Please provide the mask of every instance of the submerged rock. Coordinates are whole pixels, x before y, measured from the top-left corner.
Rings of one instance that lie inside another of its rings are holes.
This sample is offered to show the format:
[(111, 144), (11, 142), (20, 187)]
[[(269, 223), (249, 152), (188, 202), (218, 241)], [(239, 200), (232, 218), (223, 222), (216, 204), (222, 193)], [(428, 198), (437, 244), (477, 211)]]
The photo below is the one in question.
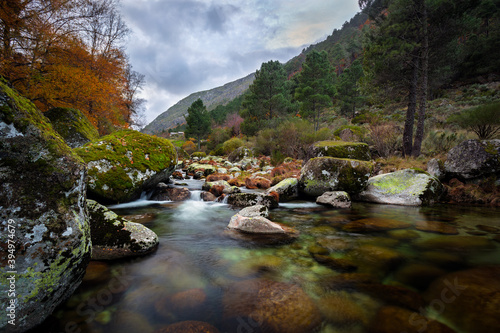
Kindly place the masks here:
[(335, 208), (351, 208), (352, 203), (350, 197), (348, 193), (343, 191), (335, 191), (333, 192), (326, 192), (316, 199), (316, 203), (331, 206)]
[[(4, 80), (0, 78), (0, 250), (0, 279), (2, 287), (0, 325), (0, 331), (23, 332), (41, 323), (53, 312), (55, 308), (69, 297), (81, 283), (91, 254), (91, 242), (85, 198), (86, 186), (86, 175), (84, 163), (66, 144), (39, 110), (29, 101), (10, 88)], [(8, 310), (9, 298), (17, 301), (14, 311)], [(10, 289), (14, 289), (15, 296), (7, 298)], [(8, 323), (12, 319), (15, 326)], [(8, 271), (16, 271), (15, 275)]]
[(99, 134), (97, 130), (90, 122), (85, 115), (83, 115), (81, 111), (69, 108), (54, 108), (44, 113), (45, 116), (49, 118), (54, 129), (58, 132), (68, 145), (72, 148), (80, 147), (91, 141), (97, 140), (99, 138)]
[(459, 233), (456, 227), (450, 225), (442, 222), (434, 221), (418, 221), (415, 226), (416, 229), (422, 231), (436, 233), (441, 234), (456, 235)]
[(491, 249), (495, 247), (495, 246), (489, 239), (481, 237), (473, 236), (438, 236), (433, 238), (427, 239), (416, 240), (413, 245), (420, 249), (431, 250), (465, 251), (474, 250), (482, 250)]
[(368, 144), (360, 142), (331, 141), (330, 141), (321, 141), (312, 145), (312, 155), (316, 157), (322, 157), (327, 156), (331, 157), (340, 158), (360, 160), (367, 161), (371, 160), (370, 150)]
[(308, 295), (297, 285), (262, 279), (254, 279), (234, 283), (226, 291), (223, 296), (224, 316), (225, 319), (237, 318), (251, 318), (253, 321), (262, 332), (279, 332), (296, 333), (313, 332), (322, 323), (322, 318), (317, 307)]
[(291, 229), (283, 225), (273, 222), (262, 216), (257, 216), (249, 217), (236, 214), (231, 219), (227, 227), (230, 229), (234, 229), (243, 232), (247, 233), (260, 234), (283, 234), (288, 233), (293, 231)]
[(447, 177), (452, 178), (458, 178), (464, 180), (478, 178), (500, 173), (500, 139), (496, 139), (494, 140), (485, 140), (481, 141), (477, 140), (467, 140), (463, 142), (449, 151), (444, 165)]
[(500, 266), (489, 266), (485, 267), (479, 267), (467, 270), (450, 273), (439, 278), (433, 282), (425, 294), (426, 299), (436, 311), (442, 311), (442, 316), (448, 322), (464, 332), (474, 332), (478, 331), (486, 333), (497, 333), (500, 326), (500, 316), (498, 316), (500, 305)]
[(322, 315), (329, 321), (338, 325), (350, 325), (358, 323), (367, 323), (367, 316), (362, 307), (354, 302), (352, 297), (348, 294), (338, 293), (329, 294), (320, 298), (318, 302), (318, 306)]
[(309, 160), (302, 168), (299, 180), (299, 192), (307, 196), (317, 197), (326, 192), (333, 191), (344, 191), (350, 194), (356, 194), (364, 190), (367, 184), (373, 169), (372, 163), (364, 161), (348, 159), (341, 159), (329, 157), (318, 157)]
[(379, 309), (368, 330), (369, 332), (378, 333), (399, 333), (403, 332), (414, 333), (422, 332), (431, 333), (454, 333), (454, 331), (447, 326), (441, 323), (423, 316), (416, 312), (393, 306), (384, 306)]
[(365, 201), (384, 204), (389, 204), (415, 206), (429, 205), (438, 201), (444, 192), (444, 187), (438, 179), (426, 173), (411, 169), (406, 169), (387, 174), (384, 174), (373, 177), (368, 180), (367, 188), (357, 196), (360, 200)]
[(140, 224), (128, 221), (120, 217), (105, 207), (92, 200), (87, 200), (89, 212), (90, 220), (92, 243), (92, 259), (97, 260), (109, 260), (148, 254), (155, 250), (159, 242), (158, 237), (152, 230)]
[(177, 164), (177, 154), (169, 140), (130, 130), (122, 130), (109, 135), (75, 150), (84, 160), (87, 164), (89, 176), (88, 184), (89, 196), (107, 202), (125, 202), (134, 200), (139, 198), (142, 192), (153, 187), (160, 182), (167, 183)]
[(163, 328), (156, 330), (155, 333), (180, 333), (178, 332), (187, 333), (219, 333), (219, 330), (210, 324), (205, 322), (197, 321), (183, 321), (173, 324), (169, 325)]
[(275, 192), (279, 194), (279, 202), (285, 202), (297, 199), (299, 197), (298, 184), (298, 180), (295, 178), (287, 178), (267, 190), (266, 193), (268, 194), (272, 192)]
[(367, 232), (384, 231), (398, 229), (403, 229), (411, 227), (411, 224), (403, 221), (390, 219), (378, 218), (368, 218), (366, 219), (356, 220), (348, 223), (343, 226), (342, 230), (350, 232), (356, 232), (358, 233)]

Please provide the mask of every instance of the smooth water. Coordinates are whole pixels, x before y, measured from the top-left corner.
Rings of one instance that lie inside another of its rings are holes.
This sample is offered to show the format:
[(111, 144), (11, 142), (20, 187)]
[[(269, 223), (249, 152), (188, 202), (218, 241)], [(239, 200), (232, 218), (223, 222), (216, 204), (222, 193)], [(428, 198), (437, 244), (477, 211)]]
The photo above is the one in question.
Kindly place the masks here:
[[(352, 209), (336, 210), (323, 207), (311, 202), (295, 202), (280, 204), (279, 208), (271, 211), (270, 219), (291, 226), (300, 232), (299, 238), (293, 242), (269, 245), (254, 239), (240, 238), (226, 230), (229, 220), (238, 210), (222, 203), (199, 201), (201, 181), (190, 181), (188, 185), (193, 192), (191, 200), (183, 202), (139, 202), (113, 207), (118, 214), (126, 216), (148, 215), (150, 220), (144, 224), (156, 232), (161, 240), (156, 253), (144, 257), (114, 262), (93, 262), (89, 267), (83, 284), (69, 300), (55, 312), (36, 332), (96, 332), (117, 333), (132, 332), (149, 333), (173, 323), (188, 320), (208, 322), (223, 332), (260, 332), (264, 330), (250, 317), (228, 315), (228, 308), (237, 306), (225, 296), (239, 282), (259, 278), (300, 286), (319, 308), (324, 319), (319, 332), (367, 332), (376, 313), (387, 300), (370, 290), (349, 285), (349, 279), (362, 279), (368, 276), (379, 284), (404, 287), (423, 296), (433, 280), (448, 273), (481, 265), (500, 265), (500, 244), (492, 239), (497, 236), (494, 229), (487, 232), (478, 229), (477, 225), (497, 227), (500, 234), (500, 217), (498, 209), (454, 206), (438, 206), (422, 208), (354, 203)], [(437, 221), (456, 228), (462, 237), (458, 250), (451, 251), (426, 241), (430, 240), (457, 237), (417, 230), (414, 226), (423, 221)], [(360, 233), (346, 231), (342, 227), (349, 222), (368, 218), (396, 220), (411, 223), (413, 227), (398, 230)], [(314, 255), (338, 259), (345, 264), (333, 269), (315, 260)], [(428, 316), (447, 323), (446, 319), (428, 309)], [(467, 332), (466, 328), (449, 323), (457, 331)], [(475, 238), (483, 242), (478, 245), (474, 243)], [(473, 245), (460, 244), (472, 241)]]

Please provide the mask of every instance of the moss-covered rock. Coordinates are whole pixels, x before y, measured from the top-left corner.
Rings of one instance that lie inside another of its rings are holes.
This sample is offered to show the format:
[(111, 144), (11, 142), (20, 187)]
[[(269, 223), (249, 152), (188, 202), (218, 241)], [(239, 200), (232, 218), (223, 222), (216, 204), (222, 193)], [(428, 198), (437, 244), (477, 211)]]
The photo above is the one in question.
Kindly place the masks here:
[(287, 178), (267, 190), (266, 193), (268, 194), (272, 192), (275, 192), (279, 194), (279, 202), (285, 202), (290, 201), (299, 198), (298, 184), (298, 180), (295, 178)]
[(92, 246), (92, 259), (97, 260), (106, 260), (137, 256), (148, 254), (155, 250), (159, 242), (158, 237), (153, 231), (143, 225), (125, 220), (107, 208), (92, 200), (87, 200), (91, 230)]
[(299, 192), (312, 197), (316, 197), (321, 195), (326, 192), (333, 191), (344, 191), (350, 194), (356, 194), (364, 190), (367, 184), (369, 178), (373, 170), (373, 164), (369, 162), (350, 159), (341, 159), (330, 157), (318, 157), (309, 160), (302, 169), (299, 181)]
[(312, 147), (312, 155), (316, 157), (323, 157), (325, 156), (339, 158), (343, 158), (361, 160), (367, 161), (371, 160), (371, 156), (370, 151), (368, 144), (360, 142), (331, 141), (330, 141), (322, 141), (315, 143)]
[(177, 154), (169, 140), (144, 134), (131, 130), (122, 130), (109, 135), (75, 150), (84, 160), (87, 164), (89, 177), (88, 186), (89, 196), (103, 202), (126, 202), (139, 198), (142, 192), (153, 187), (160, 182), (168, 182), (169, 178), (177, 164)]
[(263, 205), (269, 208), (274, 208), (278, 207), (278, 203), (274, 197), (270, 195), (267, 195), (259, 193), (238, 193), (232, 194), (228, 197), (228, 204), (238, 207), (246, 207), (258, 205)]
[(209, 164), (205, 164), (193, 163), (187, 168), (187, 173), (193, 173), (193, 174), (199, 171), (201, 171), (205, 177), (209, 175), (213, 174), (217, 172), (217, 168), (214, 166)]
[[(0, 331), (23, 332), (42, 322), (62, 302), (71, 295), (81, 282), (90, 258), (91, 246), (87, 210), (85, 202), (86, 182), (86, 174), (83, 162), (54, 130), (46, 117), (29, 101), (10, 88), (6, 82), (0, 78), (0, 242), (2, 250), (0, 252), (0, 283), (2, 287), (0, 326)], [(7, 295), (8, 287), (15, 279), (15, 295), (9, 298), (18, 300), (15, 309), (15, 319), (8, 316), (11, 312), (6, 309), (9, 305)], [(8, 324), (8, 320), (14, 319), (15, 326)]]
[(239, 147), (233, 151), (229, 154), (228, 159), (232, 163), (241, 161), (242, 159), (254, 157), (254, 152), (250, 149), (246, 147)]
[(468, 140), (463, 142), (449, 151), (447, 155), (447, 159), (444, 164), (447, 178), (458, 178), (464, 180), (485, 177), (492, 175), (500, 176), (500, 138), (493, 140)]
[(68, 108), (54, 108), (44, 113), (44, 114), (50, 121), (53, 127), (62, 137), (68, 145), (72, 148), (80, 147), (91, 141), (97, 140), (99, 138), (99, 134), (97, 130), (90, 122), (86, 116), (82, 114), (82, 112), (76, 109)]
[(376, 176), (369, 179), (367, 189), (359, 194), (358, 198), (363, 201), (386, 204), (416, 206), (429, 205), (438, 201), (444, 192), (444, 187), (438, 179), (424, 172), (412, 169), (407, 169)]

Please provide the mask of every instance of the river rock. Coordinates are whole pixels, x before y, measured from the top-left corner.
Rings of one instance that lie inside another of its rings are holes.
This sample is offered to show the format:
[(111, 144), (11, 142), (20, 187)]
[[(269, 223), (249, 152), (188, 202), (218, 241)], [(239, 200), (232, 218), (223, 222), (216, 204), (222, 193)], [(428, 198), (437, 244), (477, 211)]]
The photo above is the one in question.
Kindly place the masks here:
[(176, 201), (183, 201), (187, 200), (191, 197), (191, 193), (187, 188), (183, 187), (182, 188), (178, 187), (171, 187), (164, 183), (158, 183), (150, 199), (157, 201), (169, 201), (167, 200)]
[(201, 172), (201, 177), (206, 177), (217, 172), (217, 168), (210, 164), (206, 164), (192, 163), (187, 169), (188, 174), (189, 173), (196, 174), (197, 172)]
[(89, 211), (92, 243), (92, 259), (97, 260), (109, 260), (144, 255), (153, 252), (156, 248), (159, 242), (158, 237), (152, 230), (138, 223), (127, 221), (105, 207), (92, 200), (87, 200), (87, 203)]
[(286, 283), (262, 279), (254, 279), (233, 283), (225, 292), (223, 297), (224, 315), (225, 319), (235, 318), (252, 319), (261, 332), (279, 332), (296, 333), (313, 332), (322, 323), (322, 318), (318, 309), (312, 300), (303, 290), (300, 286)]
[(444, 164), (447, 177), (452, 178), (458, 178), (464, 180), (470, 180), (476, 178), (481, 178), (500, 173), (500, 138), (493, 140), (467, 140), (450, 150), (447, 155), (447, 159)]
[(316, 203), (330, 206), (336, 208), (351, 208), (352, 203), (350, 197), (348, 193), (343, 191), (336, 191), (332, 192), (326, 192), (324, 193), (316, 199)]
[(156, 330), (155, 333), (180, 333), (178, 332), (187, 333), (219, 333), (219, 330), (210, 324), (205, 322), (197, 321), (183, 321), (173, 324), (169, 325), (163, 328)]
[(273, 192), (279, 193), (279, 202), (285, 202), (294, 200), (299, 197), (298, 184), (298, 180), (295, 178), (287, 178), (267, 190), (266, 194)]
[(340, 158), (360, 160), (367, 161), (371, 160), (371, 156), (370, 151), (368, 144), (359, 142), (331, 141), (321, 141), (312, 145), (312, 156), (317, 157), (322, 157), (327, 156), (331, 157)]
[(436, 250), (459, 251), (464, 251), (485, 250), (494, 248), (495, 246), (489, 239), (481, 237), (475, 236), (462, 236), (459, 235), (455, 236), (439, 236), (428, 239), (424, 239), (418, 240), (413, 243), (417, 248), (427, 250)]
[(361, 284), (358, 287), (362, 292), (380, 300), (387, 304), (406, 308), (415, 311), (419, 311), (427, 305), (423, 297), (418, 293), (410, 289), (399, 286), (387, 285), (379, 283), (367, 283)]
[(318, 302), (318, 306), (322, 315), (329, 321), (338, 325), (350, 325), (358, 323), (366, 323), (367, 319), (367, 316), (362, 307), (353, 301), (353, 298), (348, 295), (350, 294), (338, 293), (329, 294), (320, 298)]
[(445, 178), (446, 172), (444, 167), (444, 163), (439, 159), (433, 158), (427, 163), (427, 172), (441, 181)]
[[(0, 297), (0, 331), (23, 332), (39, 324), (53, 312), (56, 307), (72, 295), (81, 282), (91, 255), (90, 229), (85, 199), (86, 185), (86, 173), (84, 164), (80, 159), (54, 130), (46, 117), (28, 100), (21, 96), (0, 77), (0, 253), (0, 277), (2, 293)], [(10, 304), (8, 299), (16, 299), (17, 303), (14, 311), (6, 309)], [(8, 298), (9, 287), (15, 290), (16, 296)], [(7, 322), (14, 319), (15, 327)], [(15, 283), (7, 278), (15, 277)], [(7, 271), (18, 271), (14, 275)]]
[(434, 281), (424, 295), (426, 299), (430, 303), (430, 307), (438, 311), (442, 311), (442, 316), (449, 322), (464, 332), (474, 332), (479, 330), (485, 333), (497, 333), (500, 326), (500, 317), (498, 313), (500, 306), (500, 266), (486, 266), (451, 273), (443, 276)]
[(239, 147), (229, 154), (228, 159), (229, 162), (233, 163), (241, 161), (241, 160), (246, 158), (250, 158), (254, 156), (254, 152), (250, 149), (246, 147)]
[(266, 219), (269, 215), (269, 210), (267, 206), (261, 205), (257, 205), (253, 206), (247, 207), (241, 210), (238, 214), (245, 217), (254, 217), (259, 216), (266, 217)]
[(201, 193), (200, 196), (203, 201), (208, 202), (214, 201), (218, 198), (215, 195), (209, 192), (205, 192), (205, 191)]
[(247, 207), (257, 205), (263, 205), (269, 208), (278, 208), (278, 203), (275, 197), (270, 195), (267, 195), (259, 193), (237, 193), (235, 194), (231, 194), (228, 198), (228, 204), (238, 207)]
[(234, 229), (242, 232), (256, 234), (284, 234), (289, 232), (291, 230), (289, 228), (283, 225), (273, 222), (262, 216), (257, 216), (249, 217), (236, 214), (231, 218), (230, 222), (227, 227), (230, 229)]
[(175, 149), (169, 140), (131, 130), (120, 130), (75, 150), (87, 164), (89, 176), (88, 184), (89, 196), (104, 202), (125, 202), (134, 200), (139, 198), (142, 192), (152, 188), (160, 182), (168, 183), (169, 179), (177, 164), (177, 155)]
[(429, 205), (438, 201), (444, 192), (444, 187), (438, 179), (426, 173), (412, 169), (406, 169), (391, 173), (374, 176), (368, 180), (367, 188), (357, 196), (363, 201), (385, 204), (389, 204), (415, 206)]
[(311, 159), (303, 166), (299, 180), (299, 192), (307, 196), (316, 197), (321, 195), (326, 192), (333, 191), (344, 191), (350, 194), (356, 194), (364, 190), (367, 184), (373, 169), (373, 165), (371, 162), (349, 159), (341, 159), (330, 157), (319, 157)]
[(441, 323), (423, 316), (416, 312), (393, 306), (384, 306), (381, 307), (372, 321), (368, 331), (375, 333), (399, 333), (403, 332), (412, 333), (418, 333), (422, 332), (431, 333), (454, 333), (454, 331), (447, 326)]
[(97, 130), (90, 122), (86, 116), (82, 114), (82, 112), (78, 110), (70, 108), (54, 108), (44, 113), (45, 116), (50, 119), (53, 127), (61, 136), (65, 140), (66, 144), (72, 148), (80, 147), (91, 141), (97, 140), (99, 138), (99, 134)]
[(434, 233), (452, 235), (456, 235), (459, 233), (456, 227), (453, 226), (442, 222), (434, 221), (419, 221), (415, 224), (415, 228), (422, 231)]
[(216, 180), (218, 181), (207, 182), (202, 185), (202, 190), (211, 192), (212, 193), (216, 196), (220, 196), (222, 194), (229, 194), (240, 193), (241, 191), (238, 187), (234, 186), (231, 186), (227, 181), (223, 180)]

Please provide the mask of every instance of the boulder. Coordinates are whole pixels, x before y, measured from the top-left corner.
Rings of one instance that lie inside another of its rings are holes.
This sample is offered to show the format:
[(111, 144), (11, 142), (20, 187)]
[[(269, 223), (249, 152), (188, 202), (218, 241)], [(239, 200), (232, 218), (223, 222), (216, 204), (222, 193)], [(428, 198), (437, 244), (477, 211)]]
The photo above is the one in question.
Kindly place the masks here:
[(87, 200), (87, 205), (89, 210), (92, 244), (92, 259), (97, 260), (110, 260), (145, 255), (154, 251), (159, 243), (158, 236), (151, 230), (143, 225), (125, 220), (107, 208), (92, 200)]
[(78, 110), (70, 108), (54, 108), (44, 113), (44, 114), (50, 121), (54, 129), (59, 133), (66, 143), (66, 144), (72, 148), (80, 147), (91, 141), (97, 140), (99, 138), (99, 134), (97, 130), (90, 122), (87, 117)]
[(316, 203), (324, 205), (327, 205), (336, 208), (351, 208), (352, 203), (350, 197), (348, 193), (343, 191), (336, 191), (332, 192), (326, 192), (316, 199)]
[[(30, 101), (22, 97), (0, 78), (0, 246), (0, 280), (2, 285), (0, 331), (23, 332), (41, 323), (53, 312), (56, 307), (70, 297), (81, 282), (90, 259), (91, 249), (90, 230), (85, 199), (86, 185), (86, 173), (84, 163), (66, 144), (53, 128), (47, 119)], [(9, 299), (17, 300), (15, 309), (9, 310)], [(15, 295), (9, 295), (9, 286), (13, 287)]]
[[(211, 192), (212, 193), (217, 196), (219, 196), (222, 194), (229, 194), (240, 193), (241, 191), (238, 187), (234, 186), (231, 186), (227, 181), (223, 180), (220, 180), (212, 182), (207, 182), (202, 185), (202, 190)], [(213, 188), (218, 188), (216, 189)]]
[(444, 164), (447, 178), (458, 178), (464, 180), (487, 177), (494, 174), (498, 175), (500, 172), (500, 138), (493, 140), (467, 140), (450, 150), (447, 155), (447, 159)]
[(217, 168), (212, 165), (208, 164), (206, 164), (192, 163), (187, 169), (188, 174), (189, 173), (196, 174), (197, 172), (201, 172), (203, 177), (204, 176), (208, 176), (217, 172)]
[(279, 193), (279, 202), (285, 202), (297, 199), (299, 197), (298, 184), (298, 180), (295, 178), (287, 178), (267, 190), (266, 194), (273, 192)]
[(430, 205), (438, 201), (444, 192), (444, 187), (438, 179), (422, 171), (411, 169), (406, 169), (391, 173), (375, 176), (369, 179), (367, 188), (357, 196), (359, 200), (370, 202), (385, 204), (416, 206)]
[(331, 141), (321, 141), (312, 145), (312, 156), (317, 157), (323, 157), (325, 156), (338, 158), (353, 159), (367, 161), (371, 160), (371, 156), (370, 151), (368, 144), (359, 142)]
[(105, 203), (128, 202), (139, 198), (142, 192), (153, 187), (160, 182), (168, 182), (170, 176), (174, 171), (177, 164), (177, 157), (175, 149), (169, 140), (144, 134), (133, 130), (120, 130), (75, 150), (87, 164), (89, 176), (88, 185), (89, 196)]
[(316, 197), (321, 195), (326, 192), (333, 191), (344, 191), (350, 194), (356, 194), (364, 190), (368, 182), (368, 180), (373, 170), (373, 164), (369, 162), (350, 159), (341, 159), (330, 157), (317, 157), (310, 160), (303, 166), (299, 180), (299, 192), (312, 197)]
[(440, 159), (434, 158), (427, 163), (427, 172), (441, 181), (445, 178), (446, 173), (445, 171), (444, 164)]
[(247, 207), (257, 205), (263, 205), (269, 208), (278, 208), (278, 202), (274, 196), (258, 193), (237, 193), (235, 194), (231, 194), (228, 198), (228, 204), (238, 207)]
[[(319, 310), (311, 299), (300, 286), (292, 284), (261, 279), (254, 279), (237, 282), (231, 285), (225, 292), (223, 298), (223, 311), (225, 319), (247, 318), (252, 320), (251, 323), (257, 325), (259, 332), (279, 332), (296, 333), (313, 332), (320, 326), (322, 319)], [(233, 328), (232, 332), (238, 331)]]
[(229, 154), (228, 159), (229, 162), (233, 163), (241, 161), (241, 160), (246, 158), (250, 158), (254, 156), (254, 152), (250, 149), (246, 147), (239, 147)]
[(261, 176), (255, 175), (250, 176), (252, 177), (247, 177), (245, 180), (245, 185), (247, 189), (258, 189), (256, 188), (262, 189), (266, 189), (270, 188), (272, 183), (270, 179), (265, 178)]
[(183, 201), (187, 200), (191, 197), (191, 193), (187, 188), (183, 187), (171, 187), (166, 184), (161, 182), (162, 183), (158, 183), (150, 199), (157, 201), (169, 201), (167, 200), (176, 201)]
[(422, 332), (431, 333), (454, 333), (454, 331), (447, 326), (439, 322), (423, 316), (415, 312), (394, 306), (383, 306), (378, 311), (375, 317), (374, 317), (368, 330), (369, 332), (378, 333), (399, 333), (403, 332), (414, 333)]
[(257, 205), (253, 206), (247, 207), (241, 210), (238, 214), (245, 217), (254, 217), (261, 216), (267, 218), (269, 214), (269, 212), (268, 207), (267, 207), (263, 205)]
[(271, 221), (264, 217), (259, 215), (250, 217), (236, 214), (231, 219), (228, 225), (228, 229), (232, 229), (240, 231), (245, 233), (258, 234), (283, 234), (293, 232), (293, 230), (285, 226)]
[(479, 327), (481, 332), (488, 333), (498, 332), (500, 325), (500, 317), (498, 313), (500, 306), (500, 266), (486, 266), (450, 273), (439, 278), (433, 282), (425, 293), (425, 297), (434, 311), (442, 311), (442, 317), (449, 323), (455, 326), (463, 332), (476, 332)]

